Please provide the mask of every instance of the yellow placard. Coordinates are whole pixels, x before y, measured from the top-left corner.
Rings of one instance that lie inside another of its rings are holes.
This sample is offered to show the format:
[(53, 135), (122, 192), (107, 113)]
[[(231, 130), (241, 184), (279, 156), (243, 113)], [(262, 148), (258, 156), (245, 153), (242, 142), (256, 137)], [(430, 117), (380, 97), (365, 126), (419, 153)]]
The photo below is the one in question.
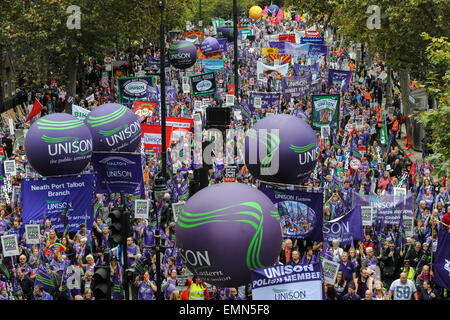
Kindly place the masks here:
[(277, 55), (279, 51), (279, 49), (277, 48), (269, 48), (263, 47), (262, 50), (262, 55), (264, 56), (273, 55)]

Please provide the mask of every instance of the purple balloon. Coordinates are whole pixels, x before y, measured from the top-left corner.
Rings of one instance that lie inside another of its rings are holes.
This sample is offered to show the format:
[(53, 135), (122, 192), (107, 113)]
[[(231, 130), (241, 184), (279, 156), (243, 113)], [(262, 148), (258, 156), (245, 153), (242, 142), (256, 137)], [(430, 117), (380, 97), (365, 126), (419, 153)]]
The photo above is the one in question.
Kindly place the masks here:
[(176, 244), (183, 261), (189, 270), (207, 283), (223, 287), (235, 287), (251, 283), (251, 270), (273, 265), (280, 252), (282, 237), (278, 212), (269, 198), (260, 191), (244, 184), (236, 183), (222, 183), (207, 187), (198, 192), (187, 201), (177, 221), (177, 229)]
[(170, 46), (168, 51), (169, 59), (169, 63), (174, 67), (178, 69), (185, 69), (189, 68), (194, 65), (197, 59), (198, 51), (197, 47), (192, 43), (188, 41), (184, 40), (180, 40), (175, 42)]
[(260, 120), (247, 132), (245, 142), (245, 162), (248, 169), (255, 178), (265, 181), (289, 184), (297, 184), (302, 183), (315, 168), (319, 154), (319, 144), (314, 130), (303, 120), (297, 117), (290, 115), (281, 114), (266, 117)]
[(35, 121), (27, 133), (25, 140), (25, 149), (27, 158), (33, 169), (43, 176), (49, 176), (75, 174), (80, 173), (87, 165), (91, 158), (93, 147), (93, 143), (91, 134), (89, 130), (82, 121), (69, 114), (63, 113), (55, 113), (43, 117)]
[(129, 109), (121, 104), (113, 103), (107, 103), (94, 108), (84, 120), (92, 135), (93, 145), (94, 151), (106, 151), (129, 152), (135, 152), (140, 145), (141, 135), (141, 130), (140, 123), (136, 115)]
[(200, 48), (201, 52), (205, 55), (209, 55), (220, 51), (220, 45), (218, 41), (214, 38), (212, 37), (208, 37), (204, 39), (200, 46)]

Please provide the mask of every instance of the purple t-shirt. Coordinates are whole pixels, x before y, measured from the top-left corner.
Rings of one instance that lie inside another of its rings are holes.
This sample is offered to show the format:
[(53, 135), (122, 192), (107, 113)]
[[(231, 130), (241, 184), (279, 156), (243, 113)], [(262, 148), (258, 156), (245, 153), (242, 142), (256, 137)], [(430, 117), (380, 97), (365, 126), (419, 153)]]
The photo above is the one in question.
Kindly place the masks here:
[(353, 263), (354, 262), (349, 261), (348, 260), (346, 265), (341, 261), (339, 268), (340, 269), (338, 270), (343, 272), (343, 276), (346, 281), (353, 281), (353, 273), (356, 273), (356, 269)]

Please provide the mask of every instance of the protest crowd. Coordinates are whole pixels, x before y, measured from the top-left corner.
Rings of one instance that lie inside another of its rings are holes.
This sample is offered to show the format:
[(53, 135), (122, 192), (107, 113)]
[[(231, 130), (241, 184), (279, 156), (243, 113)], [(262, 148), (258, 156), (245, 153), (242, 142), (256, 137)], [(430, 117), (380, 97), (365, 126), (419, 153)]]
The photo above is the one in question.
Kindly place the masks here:
[[(325, 236), (320, 241), (302, 237), (311, 231), (316, 221), (301, 214), (310, 210), (297, 205), (278, 206), (283, 239), (276, 265), (291, 265), (330, 261), (338, 267), (334, 283), (324, 283), (325, 300), (440, 300), (449, 298), (448, 289), (441, 281), (435, 281), (436, 272), (448, 274), (448, 270), (436, 270), (434, 262), (440, 254), (439, 241), (450, 225), (450, 172), (443, 178), (436, 177), (430, 164), (423, 155), (405, 148), (406, 119), (401, 113), (399, 75), (393, 71), (392, 105), (386, 105), (386, 67), (381, 57), (356, 63), (351, 57), (356, 48), (343, 46), (331, 24), (325, 27), (304, 15), (296, 19), (282, 17), (275, 23), (269, 19), (254, 21), (244, 17), (239, 20), (239, 102), (235, 100), (230, 128), (248, 130), (259, 120), (273, 114), (290, 114), (302, 119), (316, 130), (320, 151), (316, 168), (301, 186), (282, 186), (254, 179), (245, 166), (242, 157), (237, 155), (236, 181), (257, 188), (280, 188), (289, 191), (319, 190), (323, 195), (319, 211), (324, 213), (319, 221), (325, 225), (346, 217), (357, 207), (371, 212), (371, 200), (375, 197), (382, 203), (393, 200), (405, 211), (410, 209), (411, 216), (401, 215), (395, 220), (373, 217), (364, 221), (361, 234), (343, 238)], [(152, 204), (152, 186), (162, 160), (157, 150), (142, 150), (144, 194), (151, 201), (147, 219), (133, 217), (135, 194), (127, 194), (123, 200), (118, 193), (93, 193), (93, 199), (84, 199), (93, 215), (89, 217), (84, 208), (73, 223), (46, 217), (46, 212), (40, 212), (37, 241), (28, 241), (23, 206), (21, 185), (24, 181), (42, 178), (28, 165), (23, 141), (18, 141), (7, 125), (2, 127), (3, 161), (15, 161), (15, 175), (3, 171), (2, 194), (0, 209), (0, 235), (17, 235), (18, 254), (6, 256), (3, 249), (0, 258), (0, 300), (94, 300), (94, 271), (96, 265), (110, 265), (111, 300), (125, 300), (124, 278), (128, 276), (131, 300), (154, 300), (157, 280), (155, 234), (159, 226), (164, 249), (161, 262), (162, 291), (165, 300), (252, 300), (252, 284), (236, 288), (221, 288), (209, 285), (186, 268), (176, 246), (176, 217), (171, 204), (190, 198), (196, 190), (193, 163), (179, 160), (180, 153), (194, 135), (193, 127), (179, 139), (172, 138), (168, 152), (173, 186), (158, 206)], [(226, 107), (226, 95), (233, 95), (233, 44), (224, 40), (219, 56), (214, 58), (214, 65), (203, 55), (187, 73), (166, 65), (166, 100), (168, 117), (191, 119), (201, 117), (205, 131), (205, 106)], [(91, 58), (83, 63), (85, 77), (77, 85), (77, 96), (67, 97), (64, 86), (59, 86), (53, 77), (37, 93), (18, 88), (18, 103), (30, 112), (37, 106), (42, 110), (29, 122), (25, 114), (15, 120), (15, 132), (26, 132), (34, 121), (48, 114), (63, 112), (72, 104), (72, 112), (89, 112), (105, 102), (121, 103), (116, 84), (112, 88), (102, 62)], [(119, 77), (150, 74), (159, 68), (159, 48), (153, 46), (132, 52), (120, 52), (111, 59), (126, 62)], [(130, 210), (132, 234), (127, 238), (128, 270), (123, 269), (122, 249), (110, 235), (110, 212), (123, 201)], [(214, 71), (217, 87), (216, 93), (199, 98), (183, 88), (185, 77)], [(314, 95), (339, 96), (335, 120), (332, 114), (323, 116), (330, 124), (323, 129), (314, 126)], [(217, 156), (208, 173), (209, 185), (224, 183), (226, 169), (230, 164), (225, 157)], [(142, 122), (150, 125), (159, 124), (159, 76), (153, 90), (143, 101), (153, 102), (154, 109)], [(323, 39), (305, 46), (320, 48), (313, 53), (300, 46), (300, 38), (307, 38)], [(217, 24), (204, 27), (199, 38), (217, 35)], [(344, 77), (333, 79), (332, 72), (343, 71)], [(94, 172), (91, 163), (84, 173)], [(127, 103), (133, 111), (137, 103)], [(280, 35), (287, 35), (285, 40), (279, 40)], [(280, 45), (288, 41), (294, 45)]]

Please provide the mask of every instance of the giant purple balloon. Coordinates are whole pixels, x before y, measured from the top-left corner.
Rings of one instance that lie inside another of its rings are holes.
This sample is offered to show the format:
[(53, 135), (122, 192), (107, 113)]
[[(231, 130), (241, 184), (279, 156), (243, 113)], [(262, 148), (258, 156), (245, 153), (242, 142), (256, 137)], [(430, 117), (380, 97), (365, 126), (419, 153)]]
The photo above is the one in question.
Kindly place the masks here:
[(93, 144), (91, 133), (82, 121), (71, 115), (66, 113), (54, 113), (41, 118), (34, 123), (29, 130), (25, 138), (25, 151), (29, 162), (33, 169), (43, 176), (49, 176), (73, 174), (78, 174), (84, 169), (91, 159)]
[(273, 4), (269, 6), (268, 9), (268, 13), (271, 18), (272, 15), (274, 11), (276, 15), (277, 15), (280, 8), (277, 5)]
[(194, 65), (197, 60), (198, 51), (196, 46), (192, 43), (188, 41), (184, 40), (180, 40), (175, 42), (170, 46), (168, 51), (169, 57), (169, 61), (172, 66), (178, 69), (185, 69), (189, 68)]
[(129, 152), (135, 152), (140, 144), (141, 136), (141, 130), (140, 123), (136, 115), (129, 109), (121, 104), (111, 103), (107, 103), (94, 108), (84, 120), (92, 135), (94, 151), (106, 151)]
[(244, 184), (236, 183), (222, 183), (205, 188), (198, 192), (187, 201), (177, 221), (177, 229), (176, 244), (184, 263), (190, 271), (208, 283), (222, 287), (231, 287), (244, 285), (251, 282), (251, 270), (273, 265), (280, 251), (282, 236), (278, 213), (271, 200), (260, 191)]
[(266, 117), (260, 120), (247, 132), (245, 142), (245, 163), (251, 174), (256, 178), (264, 181), (291, 184), (297, 184), (302, 183), (305, 179), (315, 168), (319, 154), (319, 146), (315, 131), (306, 122), (299, 118), (291, 115), (280, 114)]
[(204, 39), (201, 44), (200, 47), (201, 52), (205, 55), (209, 55), (220, 51), (220, 45), (218, 41), (214, 38), (212, 37), (208, 37)]

